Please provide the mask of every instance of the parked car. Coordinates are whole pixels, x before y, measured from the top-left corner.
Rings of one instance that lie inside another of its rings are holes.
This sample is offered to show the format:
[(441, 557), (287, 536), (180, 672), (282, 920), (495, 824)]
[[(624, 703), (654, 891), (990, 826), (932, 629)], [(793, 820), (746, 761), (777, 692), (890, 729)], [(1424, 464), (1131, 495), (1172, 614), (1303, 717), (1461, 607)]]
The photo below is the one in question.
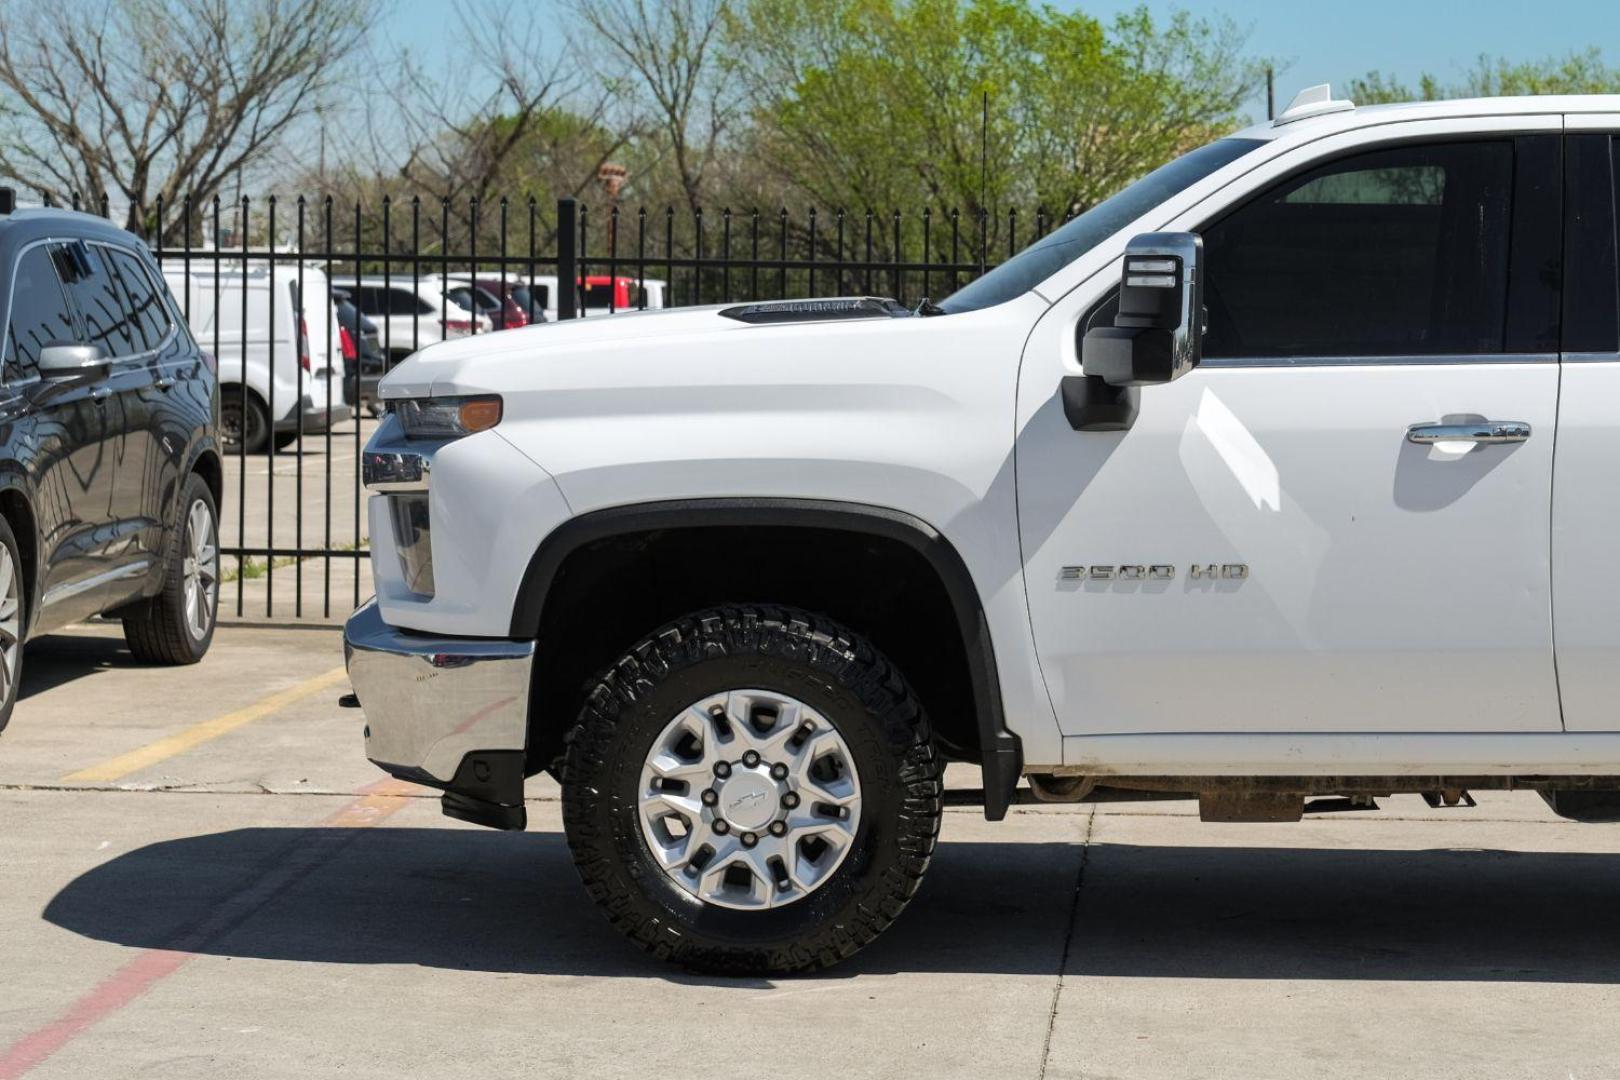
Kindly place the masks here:
[(333, 287), (332, 293), (339, 330), (342, 355), (344, 360), (345, 398), (355, 400), (375, 417), (382, 414), (376, 391), (377, 384), (388, 369), (387, 358), (381, 347), (379, 331), (374, 321), (360, 314), (353, 303), (348, 290)]
[[(585, 275), (578, 279), (580, 290), (577, 311), (580, 316), (648, 309), (661, 309), (667, 306), (667, 282), (654, 278), (639, 279), (633, 276)], [(531, 281), (525, 276), (524, 282), (532, 287), (531, 303), (544, 313), (544, 321), (554, 321), (558, 319), (557, 276), (553, 274), (535, 276)]]
[[(379, 276), (354, 279), (336, 278), (336, 284), (350, 292), (360, 312), (378, 324), (384, 349), (391, 363), (400, 361), (418, 349), (443, 340), (492, 331), (494, 325), (486, 313), (475, 313), (465, 294), (448, 295), (457, 288), (439, 275), (421, 276), (413, 283), (409, 277)], [(499, 301), (487, 296), (483, 302), (499, 309)]]
[(1620, 821), (1620, 563), (1610, 549), (1620, 521), (1619, 95), (1455, 101), (1359, 108), (1307, 90), (1278, 119), (1191, 151), (1080, 215), (939, 303), (857, 298), (750, 303), (562, 323), (542, 333), (429, 348), (382, 380), (389, 413), (363, 456), (377, 597), (350, 618), (345, 638), (371, 759), (389, 773), (440, 788), (449, 815), (506, 829), (524, 826), (523, 777), (547, 770), (561, 779), (563, 828), (589, 892), (621, 931), (657, 956), (720, 971), (801, 971), (840, 961), (883, 932), (917, 890), (940, 831), (945, 760), (979, 766), (985, 817), (1000, 820), (1014, 801), (1197, 800), (1205, 821), (1293, 821), (1314, 810), (1371, 809), (1394, 793), (1465, 807), (1470, 789), (1532, 789), (1574, 821)]
[(10, 191), (0, 191), (0, 356), (0, 711), (0, 729), (13, 714), (27, 641), (97, 614), (122, 620), (130, 650), (142, 661), (171, 664), (192, 663), (207, 652), (214, 629), (219, 579), (218, 512), (223, 483), (216, 428), (220, 394), (214, 360), (194, 340), (143, 242), (98, 217), (64, 210), (15, 210)]
[(513, 329), (548, 320), (545, 311), (548, 286), (519, 273), (505, 274), (451, 274), (448, 280), (464, 285), (475, 285), (493, 300), (493, 304), (481, 305), (480, 309), (490, 316), (493, 329)]
[(345, 397), (337, 320), (324, 298), (328, 288), (324, 272), (315, 266), (293, 267), (256, 262), (193, 256), (165, 259), (163, 275), (186, 314), (194, 338), (217, 352), (221, 390), (221, 439), (227, 448), (256, 453), (287, 447), (301, 435), (319, 434), (354, 414)]

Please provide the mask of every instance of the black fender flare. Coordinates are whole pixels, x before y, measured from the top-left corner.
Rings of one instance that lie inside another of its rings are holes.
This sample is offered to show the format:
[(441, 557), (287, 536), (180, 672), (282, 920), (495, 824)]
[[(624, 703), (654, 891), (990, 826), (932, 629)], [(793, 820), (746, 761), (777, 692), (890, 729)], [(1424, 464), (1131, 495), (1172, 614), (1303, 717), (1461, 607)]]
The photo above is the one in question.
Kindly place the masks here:
[(940, 577), (960, 628), (968, 664), (981, 743), (986, 819), (1001, 820), (1011, 804), (1023, 764), (1021, 741), (1007, 730), (989, 624), (972, 575), (954, 546), (932, 525), (906, 512), (871, 505), (827, 500), (741, 497), (669, 500), (622, 505), (580, 515), (559, 526), (540, 543), (530, 560), (518, 590), (510, 628), (511, 638), (530, 641), (538, 637), (545, 601), (558, 572), (570, 554), (590, 543), (629, 533), (699, 527), (793, 527), (843, 530), (899, 541), (920, 554)]

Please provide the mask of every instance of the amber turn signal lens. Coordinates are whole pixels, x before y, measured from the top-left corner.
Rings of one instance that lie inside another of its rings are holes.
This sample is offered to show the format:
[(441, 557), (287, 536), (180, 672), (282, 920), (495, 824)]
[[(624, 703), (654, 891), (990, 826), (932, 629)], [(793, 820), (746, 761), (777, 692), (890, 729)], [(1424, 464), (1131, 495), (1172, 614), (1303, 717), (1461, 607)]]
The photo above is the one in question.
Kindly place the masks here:
[(500, 398), (480, 398), (466, 401), (461, 404), (458, 417), (461, 427), (469, 434), (489, 429), (497, 425), (502, 417), (502, 402)]

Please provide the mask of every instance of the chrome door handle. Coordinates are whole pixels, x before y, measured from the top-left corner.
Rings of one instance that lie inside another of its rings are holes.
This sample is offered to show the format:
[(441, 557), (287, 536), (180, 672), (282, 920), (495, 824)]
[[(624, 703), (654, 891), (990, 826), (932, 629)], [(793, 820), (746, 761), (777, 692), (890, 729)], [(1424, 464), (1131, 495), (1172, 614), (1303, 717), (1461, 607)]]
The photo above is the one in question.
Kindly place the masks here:
[(1408, 427), (1407, 440), (1415, 444), (1426, 445), (1442, 442), (1470, 442), (1486, 444), (1524, 443), (1531, 435), (1532, 429), (1530, 423), (1519, 421), (1501, 421), (1482, 420), (1468, 423), (1434, 423), (1416, 424)]

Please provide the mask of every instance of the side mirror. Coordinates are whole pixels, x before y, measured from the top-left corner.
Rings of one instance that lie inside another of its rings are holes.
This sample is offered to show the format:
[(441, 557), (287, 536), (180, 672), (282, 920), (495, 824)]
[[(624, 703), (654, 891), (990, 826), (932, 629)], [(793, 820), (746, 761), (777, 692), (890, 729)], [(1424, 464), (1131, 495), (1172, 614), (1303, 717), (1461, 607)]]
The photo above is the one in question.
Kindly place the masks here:
[(1084, 372), (1116, 387), (1133, 387), (1171, 382), (1192, 370), (1200, 362), (1204, 322), (1202, 240), (1193, 233), (1161, 233), (1136, 236), (1127, 245), (1118, 313), (1112, 327), (1096, 327), (1086, 334), (1082, 346), (1082, 365)]
[(1080, 343), (1083, 376), (1066, 376), (1061, 383), (1065, 414), (1075, 431), (1125, 431), (1133, 425), (1138, 411), (1137, 387), (1171, 382), (1192, 370), (1200, 362), (1205, 321), (1202, 239), (1193, 233), (1158, 233), (1138, 235), (1127, 246), (1117, 314), (1112, 326), (1091, 328)]
[(95, 345), (75, 343), (53, 343), (43, 347), (39, 356), (38, 366), (41, 376), (47, 379), (62, 379), (86, 376), (104, 377), (108, 369), (108, 359), (103, 349)]

